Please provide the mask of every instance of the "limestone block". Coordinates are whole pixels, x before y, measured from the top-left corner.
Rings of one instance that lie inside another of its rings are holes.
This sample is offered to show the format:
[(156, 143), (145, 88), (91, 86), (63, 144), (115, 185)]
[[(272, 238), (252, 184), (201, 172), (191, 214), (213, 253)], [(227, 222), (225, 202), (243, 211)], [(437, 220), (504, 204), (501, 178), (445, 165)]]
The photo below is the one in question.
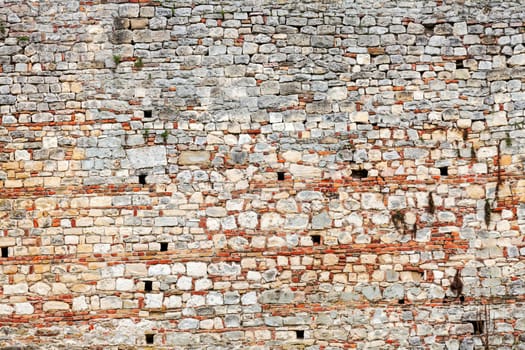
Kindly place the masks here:
[(119, 9), (119, 16), (126, 18), (138, 17), (140, 8), (138, 4), (121, 4), (118, 9)]
[(177, 295), (171, 295), (171, 296), (164, 298), (164, 304), (166, 307), (167, 308), (177, 308), (182, 306), (182, 300), (181, 296)]
[(400, 274), (400, 280), (403, 282), (419, 282), (421, 279), (421, 275), (419, 272), (411, 271), (401, 271)]
[(206, 304), (209, 305), (223, 305), (224, 303), (224, 301), (223, 294), (219, 292), (214, 292), (212, 291), (206, 295)]
[(392, 299), (396, 300), (403, 299), (404, 297), (404, 289), (403, 285), (396, 283), (391, 285), (386, 288), (385, 289), (383, 293), (383, 297), (390, 300)]
[(131, 19), (130, 21), (130, 25), (131, 29), (143, 29), (147, 27), (149, 22), (150, 21), (146, 18), (139, 18), (135, 19)]
[(206, 216), (211, 217), (225, 217), (227, 214), (227, 212), (225, 208), (223, 207), (209, 207), (207, 208), (206, 209)]
[(57, 137), (43, 137), (42, 140), (42, 146), (44, 149), (49, 148), (53, 148), (57, 147)]
[(5, 247), (12, 246), (16, 245), (16, 238), (14, 237), (0, 237), (0, 247)]
[(332, 221), (332, 220), (327, 212), (323, 212), (321, 213), (313, 216), (312, 219), (312, 229), (316, 230), (318, 229), (322, 229), (331, 227)]
[(166, 152), (165, 147), (159, 146), (150, 146), (152, 147), (147, 147), (130, 149), (126, 150), (127, 157), (130, 162), (131, 166), (136, 169), (147, 168), (158, 166), (163, 166), (167, 165)]
[(338, 87), (334, 87), (329, 89), (327, 94), (329, 99), (332, 100), (343, 100), (347, 98), (348, 94), (348, 92), (346, 86), (340, 86)]
[(107, 296), (109, 297), (104, 297), (100, 299), (100, 308), (104, 310), (115, 309), (121, 309), (122, 307), (122, 301), (119, 297), (113, 296)]
[(148, 308), (161, 308), (163, 303), (163, 294), (161, 293), (157, 294), (147, 293), (145, 296), (145, 307)]
[(179, 321), (178, 328), (182, 330), (197, 329), (199, 328), (199, 320), (197, 319), (189, 318), (185, 318)]
[(380, 300), (382, 296), (380, 291), (379, 286), (374, 286), (368, 285), (370, 286), (364, 286), (362, 290), (363, 296), (367, 299), (371, 301), (376, 301)]
[(3, 294), (7, 295), (18, 294), (26, 294), (28, 291), (28, 287), (27, 283), (23, 282), (22, 283), (12, 284), (7, 284), (3, 286)]
[(22, 302), (20, 303), (15, 303), (14, 306), (14, 310), (16, 314), (23, 315), (29, 315), (34, 313), (34, 308), (31, 303), (27, 302)]
[(166, 264), (154, 264), (156, 265), (151, 265), (148, 269), (148, 276), (157, 276), (170, 275), (171, 273), (171, 266)]
[(466, 193), (468, 197), (468, 198), (477, 199), (481, 199), (485, 197), (485, 188), (480, 185), (468, 185), (470, 186), (466, 187)]
[(281, 213), (296, 213), (298, 212), (298, 208), (297, 203), (293, 198), (288, 198), (290, 199), (281, 199), (277, 202), (276, 206), (276, 210)]
[(354, 111), (356, 112), (351, 112), (349, 116), (350, 120), (351, 121), (357, 123), (363, 123), (365, 124), (369, 122), (369, 113), (365, 111)]
[(323, 257), (323, 265), (329, 266), (330, 265), (335, 265), (339, 262), (339, 258), (337, 255), (333, 254), (325, 254)]
[(125, 273), (126, 276), (130, 276), (128, 275), (135, 276), (146, 276), (147, 274), (147, 269), (146, 264), (140, 263), (129, 263), (131, 264), (126, 264)]
[(176, 217), (156, 217), (154, 221), (154, 225), (158, 227), (163, 227), (168, 226), (166, 227), (173, 226), (177, 226), (179, 222), (178, 218)]
[(227, 276), (235, 276), (240, 274), (241, 270), (241, 268), (239, 264), (233, 263), (229, 264), (225, 262), (222, 262), (218, 263), (213, 263), (208, 266), (208, 272), (210, 275)]
[(281, 228), (284, 223), (284, 219), (277, 213), (264, 213), (261, 218), (261, 222), (260, 226), (261, 230), (269, 230)]
[(206, 151), (182, 151), (180, 155), (179, 154), (178, 163), (180, 165), (206, 165), (210, 163), (210, 152)]
[(488, 126), (492, 127), (497, 126), (503, 126), (508, 124), (506, 113), (505, 111), (499, 111), (501, 112), (496, 112), (491, 114), (487, 116), (487, 122)]
[(298, 201), (308, 201), (319, 200), (323, 200), (323, 195), (321, 192), (315, 191), (302, 191), (298, 193), (296, 197)]
[(512, 66), (521, 65), (519, 66), (525, 65), (525, 54), (522, 53), (522, 54), (513, 55), (507, 62), (510, 66)]
[(249, 211), (245, 212), (239, 213), (238, 218), (238, 222), (240, 227), (252, 229), (256, 228), (258, 224), (258, 216), (256, 212), (252, 211)]
[(48, 284), (41, 282), (37, 282), (29, 288), (29, 290), (30, 292), (45, 296), (50, 294), (51, 289), (51, 285), (50, 287)]
[(207, 264), (203, 262), (188, 262), (186, 265), (186, 269), (188, 276), (195, 277), (203, 277), (207, 275)]
[(0, 315), (10, 315), (14, 312), (14, 308), (12, 306), (5, 304), (0, 304)]
[(291, 290), (282, 288), (284, 289), (279, 289), (264, 291), (261, 294), (259, 298), (259, 303), (264, 304), (288, 304), (292, 302), (295, 296)]
[(70, 308), (69, 304), (64, 302), (58, 301), (48, 301), (43, 304), (43, 310), (44, 312), (53, 311), (62, 311), (69, 310)]
[(193, 281), (191, 277), (183, 276), (179, 278), (176, 284), (177, 288), (181, 290), (190, 290), (192, 289)]
[(166, 342), (170, 344), (172, 344), (179, 347), (184, 346), (190, 346), (195, 344), (199, 341), (194, 339), (194, 337), (191, 333), (183, 332), (174, 332), (172, 333), (167, 333), (166, 336)]
[(306, 229), (307, 226), (309, 222), (309, 218), (308, 215), (302, 214), (288, 214), (285, 219), (284, 227), (285, 229), (294, 230), (299, 230)]
[(362, 193), (361, 204), (363, 209), (385, 209), (385, 206), (383, 200), (383, 195), (378, 193), (364, 193), (363, 195)]
[(115, 289), (119, 291), (132, 291), (134, 288), (134, 283), (133, 279), (119, 278), (116, 281)]
[(75, 311), (79, 311), (88, 310), (89, 308), (89, 304), (88, 306), (87, 300), (85, 296), (81, 296), (73, 298), (72, 306), (72, 310)]
[(320, 178), (322, 175), (322, 169), (318, 167), (299, 165), (295, 164), (291, 164), (290, 167), (290, 171), (294, 178)]

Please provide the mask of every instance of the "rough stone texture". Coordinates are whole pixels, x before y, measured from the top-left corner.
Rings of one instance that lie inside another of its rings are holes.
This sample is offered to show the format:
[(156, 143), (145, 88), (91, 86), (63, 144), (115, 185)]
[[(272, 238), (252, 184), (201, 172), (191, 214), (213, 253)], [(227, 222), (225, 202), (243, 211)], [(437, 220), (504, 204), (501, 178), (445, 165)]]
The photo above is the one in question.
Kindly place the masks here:
[[(525, 6), (522, 1), (319, 1), (232, 0), (94, 1), (64, 0), (20, 1), (0, 0), (0, 324), (0, 349), (387, 349), (481, 349), (483, 337), (474, 331), (475, 320), (489, 321), (492, 349), (523, 349), (525, 324), (525, 178), (522, 171), (525, 148)], [(456, 271), (463, 286), (458, 296)]]

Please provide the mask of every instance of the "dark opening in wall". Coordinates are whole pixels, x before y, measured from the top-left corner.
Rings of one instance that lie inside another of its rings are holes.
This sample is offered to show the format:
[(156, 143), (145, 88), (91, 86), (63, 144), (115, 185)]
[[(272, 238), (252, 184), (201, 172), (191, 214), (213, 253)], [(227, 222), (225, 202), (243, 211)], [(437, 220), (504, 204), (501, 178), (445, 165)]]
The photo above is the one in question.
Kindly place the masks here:
[(459, 298), (461, 303), (463, 303), (465, 300), (465, 296), (461, 295)]
[(152, 118), (152, 110), (144, 110), (143, 112), (144, 118)]
[(168, 250), (168, 243), (166, 242), (161, 242), (160, 245), (160, 251), (164, 252)]
[(484, 329), (485, 321), (481, 320), (472, 320), (470, 321), (466, 321), (471, 324), (472, 324), (474, 332), (474, 334), (475, 334), (479, 335), (484, 333)]
[(448, 167), (441, 167), (439, 168), (440, 172), (440, 175), (443, 176), (448, 176)]
[(281, 181), (285, 180), (285, 173), (283, 172), (277, 172), (277, 177), (279, 181)]
[(154, 334), (145, 334), (146, 344), (153, 344), (154, 342)]
[(456, 60), (456, 69), (460, 69), (464, 68), (463, 61), (464, 60)]
[(357, 170), (352, 170), (352, 174), (351, 174), (353, 178), (357, 178), (360, 179), (368, 177), (368, 170), (364, 169), (355, 169)]
[(139, 180), (139, 184), (144, 185), (146, 184), (146, 179), (147, 175), (145, 174), (139, 174), (138, 176)]
[(144, 289), (147, 293), (148, 292), (152, 291), (152, 281), (144, 281)]
[(1, 254), (3, 258), (4, 256), (4, 258), (9, 256), (9, 252), (8, 247), (2, 247), (1, 250)]
[(405, 300), (403, 299), (399, 299), (398, 302), (399, 305), (401, 305), (405, 304)]
[(298, 330), (294, 331), (296, 332), (296, 338), (299, 339), (304, 339), (304, 330)]
[(321, 235), (311, 235), (311, 237), (313, 244), (320, 244), (321, 242)]

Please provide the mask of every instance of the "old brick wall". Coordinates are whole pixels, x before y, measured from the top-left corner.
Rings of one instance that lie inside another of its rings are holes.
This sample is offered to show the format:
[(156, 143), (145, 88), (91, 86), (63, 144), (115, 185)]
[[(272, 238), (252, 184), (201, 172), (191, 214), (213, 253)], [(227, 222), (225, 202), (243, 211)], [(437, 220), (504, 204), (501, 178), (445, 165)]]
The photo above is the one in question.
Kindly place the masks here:
[(9, 349), (431, 349), (481, 349), (487, 341), (494, 349), (525, 349), (525, 310), (525, 178), (523, 174), (525, 143), (525, 6), (519, 1), (379, 1), (162, 0), (156, 1), (0, 0), (0, 348)]

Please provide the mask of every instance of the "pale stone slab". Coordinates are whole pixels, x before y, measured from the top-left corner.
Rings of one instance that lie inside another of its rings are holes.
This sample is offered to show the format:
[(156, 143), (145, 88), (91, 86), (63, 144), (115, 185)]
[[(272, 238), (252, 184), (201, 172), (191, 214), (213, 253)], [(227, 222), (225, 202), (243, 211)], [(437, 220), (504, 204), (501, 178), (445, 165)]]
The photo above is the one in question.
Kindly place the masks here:
[(179, 156), (178, 160), (178, 164), (181, 165), (204, 165), (209, 164), (210, 160), (210, 152), (206, 151), (183, 151)]
[(136, 169), (147, 168), (158, 166), (163, 166), (167, 165), (166, 148), (162, 146), (152, 146), (148, 147), (138, 148), (126, 150), (127, 157), (130, 162), (132, 167)]

